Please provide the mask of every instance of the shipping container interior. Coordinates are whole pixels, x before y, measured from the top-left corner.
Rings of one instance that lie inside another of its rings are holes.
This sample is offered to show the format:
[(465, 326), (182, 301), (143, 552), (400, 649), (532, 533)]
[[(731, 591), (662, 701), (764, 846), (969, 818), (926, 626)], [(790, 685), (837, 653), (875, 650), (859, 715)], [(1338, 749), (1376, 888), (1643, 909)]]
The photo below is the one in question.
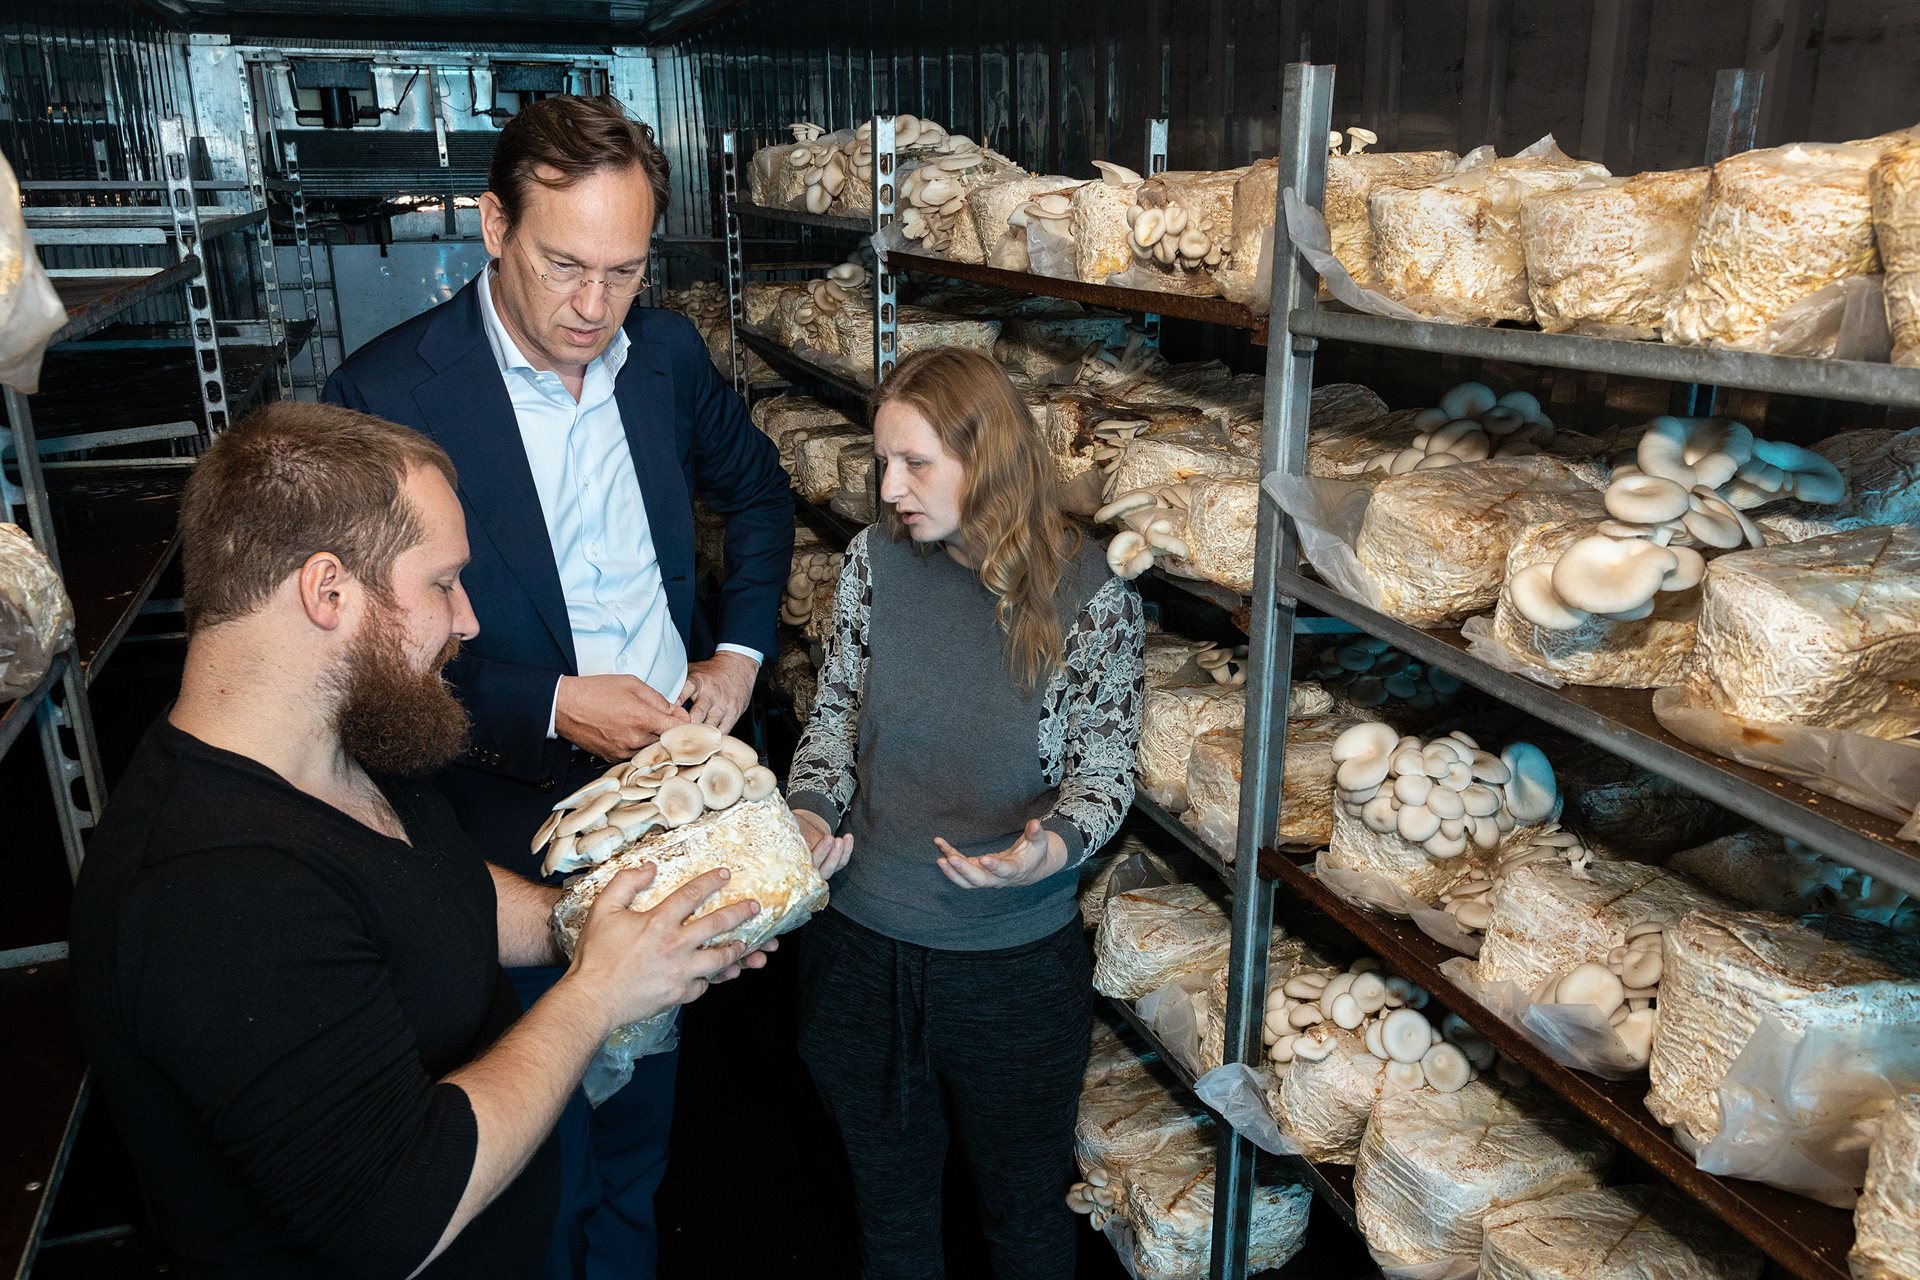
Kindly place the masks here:
[[(451, 297), (487, 265), (476, 206), (501, 124), (551, 94), (609, 94), (656, 129), (673, 168), (653, 295), (726, 276), (725, 134), (735, 133), (740, 163), (802, 120), (836, 131), (899, 112), (939, 121), (1037, 172), (1090, 177), (1095, 160), (1145, 167), (1152, 121), (1164, 120), (1168, 169), (1224, 169), (1281, 153), (1284, 68), (1299, 62), (1334, 66), (1332, 123), (1373, 130), (1381, 150), (1523, 148), (1544, 137), (1619, 174), (1700, 165), (1716, 142), (1715, 75), (1731, 68), (1762, 76), (1752, 144), (1845, 141), (1912, 126), (1920, 115), (1920, 0), (1701, 0), (1296, 0), (405, 0), (10, 0), (0, 11), (0, 135), (45, 266), (75, 281), (141, 282), (142, 298), (53, 348), (32, 412), (48, 457), (109, 465), (48, 472), (85, 667), (64, 705), (97, 725), (96, 743), (51, 719), (0, 760), (0, 950), (16, 958), (0, 982), (0, 1042), (33, 1041), (63, 1016), (65, 992), (18, 988), (18, 974), (60, 957), (76, 843), (146, 724), (172, 697), (183, 641), (172, 517), (199, 439), (263, 399), (316, 397), (330, 372), (372, 336)], [(779, 977), (702, 1003), (689, 1017), (679, 1130), (663, 1200), (663, 1274), (855, 1274), (856, 1241), (838, 1144), (791, 1050), (790, 991)], [(0, 1104), (0, 1168), (10, 1179), (0, 1211), (0, 1273), (48, 1277), (165, 1274), (135, 1181), (104, 1116), (87, 1109), (84, 1065), (57, 1035), (0, 1075), (21, 1081)], [(1326, 342), (1312, 376), (1321, 381), (1362, 380), (1396, 405), (1425, 404), (1468, 374), (1498, 375), (1502, 361)], [(1917, 408), (1734, 389), (1724, 410), (1806, 442), (1848, 426), (1920, 426)], [(1569, 368), (1550, 373), (1556, 405), (1596, 428), (1669, 408), (1667, 383)], [(1220, 357), (1238, 372), (1264, 372), (1270, 349), (1248, 332), (1168, 317), (1160, 323), (1170, 357)], [(744, 231), (749, 257), (831, 263), (861, 249), (865, 235), (761, 222)], [(1374, 1274), (1349, 1228), (1322, 1206), (1301, 1275)], [(755, 1230), (732, 1229), (741, 1178), (760, 1179)], [(1086, 1236), (1080, 1275), (1122, 1275), (1111, 1249)], [(747, 1161), (736, 1154), (759, 1125), (792, 1128)], [(70, 762), (51, 799), (42, 757)], [(949, 1213), (956, 1240), (969, 1234), (964, 1196)], [(983, 1274), (975, 1254), (957, 1253), (953, 1274)]]

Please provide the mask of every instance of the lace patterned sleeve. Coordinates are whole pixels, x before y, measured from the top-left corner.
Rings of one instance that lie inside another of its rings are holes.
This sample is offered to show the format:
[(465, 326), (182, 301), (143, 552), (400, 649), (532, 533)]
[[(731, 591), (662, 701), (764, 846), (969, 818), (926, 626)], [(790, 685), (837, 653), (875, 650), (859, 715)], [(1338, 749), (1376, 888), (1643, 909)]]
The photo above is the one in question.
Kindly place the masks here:
[(1064, 738), (1058, 800), (1044, 826), (1060, 835), (1068, 846), (1069, 866), (1077, 865), (1111, 839), (1122, 823), (1133, 799), (1135, 752), (1140, 735), (1144, 680), (1144, 616), (1140, 597), (1132, 584), (1117, 578), (1108, 581), (1085, 606), (1068, 640), (1063, 713)]
[(824, 644), (825, 658), (818, 676), (818, 689), (808, 724), (793, 757), (788, 780), (788, 801), (791, 807), (812, 809), (837, 830), (856, 788), (855, 766), (861, 701), (870, 654), (869, 621), (872, 596), (871, 572), (867, 549), (869, 530), (863, 530), (849, 543), (836, 594), (833, 627)]

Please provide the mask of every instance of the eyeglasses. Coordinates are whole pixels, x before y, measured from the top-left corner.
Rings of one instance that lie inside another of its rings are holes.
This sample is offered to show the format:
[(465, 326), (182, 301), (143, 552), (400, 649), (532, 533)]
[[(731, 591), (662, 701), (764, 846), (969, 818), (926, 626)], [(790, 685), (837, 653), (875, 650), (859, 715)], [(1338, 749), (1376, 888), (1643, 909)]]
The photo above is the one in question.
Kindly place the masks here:
[(651, 282), (643, 269), (636, 267), (618, 267), (597, 279), (586, 277), (584, 268), (576, 265), (557, 265), (549, 263), (543, 272), (539, 259), (528, 257), (536, 276), (548, 291), (563, 296), (572, 296), (592, 284), (602, 284), (611, 296), (624, 299), (631, 298), (648, 288)]

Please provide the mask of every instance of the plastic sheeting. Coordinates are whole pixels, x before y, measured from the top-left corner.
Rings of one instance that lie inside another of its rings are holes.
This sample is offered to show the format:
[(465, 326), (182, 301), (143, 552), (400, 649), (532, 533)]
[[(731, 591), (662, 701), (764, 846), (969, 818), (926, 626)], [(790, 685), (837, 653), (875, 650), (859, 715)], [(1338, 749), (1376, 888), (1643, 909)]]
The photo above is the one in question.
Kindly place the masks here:
[(34, 689), (46, 674), (55, 656), (67, 646), (72, 636), (72, 607), (60, 578), (42, 552), (19, 526), (0, 522), (0, 703), (19, 697)]

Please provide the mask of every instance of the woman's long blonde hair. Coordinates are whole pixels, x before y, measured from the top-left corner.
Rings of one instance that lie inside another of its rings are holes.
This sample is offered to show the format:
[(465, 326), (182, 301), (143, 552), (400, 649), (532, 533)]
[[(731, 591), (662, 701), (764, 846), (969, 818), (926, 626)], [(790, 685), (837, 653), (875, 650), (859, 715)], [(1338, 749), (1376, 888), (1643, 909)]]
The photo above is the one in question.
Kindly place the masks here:
[[(995, 617), (1006, 639), (1009, 669), (1028, 695), (1041, 686), (1064, 661), (1064, 638), (1055, 598), (1067, 566), (1080, 546), (1080, 535), (1061, 510), (1055, 461), (1043, 444), (1026, 407), (1002, 368), (984, 353), (970, 349), (946, 348), (921, 351), (902, 360), (873, 398), (874, 414), (889, 403), (911, 406), (927, 421), (945, 448), (963, 464), (967, 484), (961, 500), (959, 536), (983, 583), (996, 596)], [(882, 515), (889, 535), (897, 542), (909, 536), (891, 507)]]

